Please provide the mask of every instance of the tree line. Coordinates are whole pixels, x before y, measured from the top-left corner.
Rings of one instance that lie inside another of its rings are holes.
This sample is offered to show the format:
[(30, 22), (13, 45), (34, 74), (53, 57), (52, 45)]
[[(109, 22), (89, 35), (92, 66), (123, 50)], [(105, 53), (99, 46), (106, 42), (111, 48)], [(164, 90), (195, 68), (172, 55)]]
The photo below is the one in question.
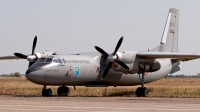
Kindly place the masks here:
[(1, 74), (1, 77), (21, 77), (25, 75), (18, 72), (13, 72), (15, 73), (5, 74)]

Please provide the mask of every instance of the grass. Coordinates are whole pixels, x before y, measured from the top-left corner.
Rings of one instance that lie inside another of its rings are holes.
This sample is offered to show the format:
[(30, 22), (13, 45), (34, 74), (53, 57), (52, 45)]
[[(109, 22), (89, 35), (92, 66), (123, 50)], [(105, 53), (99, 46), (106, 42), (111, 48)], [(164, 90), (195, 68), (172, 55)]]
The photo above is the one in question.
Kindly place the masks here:
[[(200, 98), (200, 78), (165, 78), (158, 81), (153, 82), (145, 85), (149, 90), (149, 97), (168, 97), (183, 98), (181, 97), (190, 98)], [(23, 77), (19, 78), (13, 77), (1, 77), (0, 80), (0, 95), (13, 95), (34, 96), (41, 96), (41, 94), (42, 86), (40, 85), (35, 84), (27, 80)], [(88, 88), (84, 87), (76, 87), (76, 90), (73, 89), (73, 87), (70, 87), (70, 96), (77, 97), (77, 96), (86, 97), (88, 96), (93, 97), (105, 97), (103, 96), (110, 97), (120, 96), (123, 97), (136, 97), (135, 94), (135, 90), (140, 86), (134, 86), (124, 87), (121, 86), (117, 87), (107, 87), (109, 88), (103, 87), (98, 88), (93, 87)], [(52, 89), (55, 97), (56, 96), (57, 96), (56, 92), (58, 87), (59, 86), (47, 86), (47, 87)]]

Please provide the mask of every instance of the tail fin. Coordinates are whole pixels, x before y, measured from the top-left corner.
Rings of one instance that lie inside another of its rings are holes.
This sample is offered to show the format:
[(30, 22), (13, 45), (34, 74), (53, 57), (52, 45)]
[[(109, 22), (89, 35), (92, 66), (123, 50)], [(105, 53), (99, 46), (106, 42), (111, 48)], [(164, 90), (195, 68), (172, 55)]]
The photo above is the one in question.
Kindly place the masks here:
[(174, 8), (170, 8), (164, 30), (160, 44), (160, 45), (155, 48), (150, 50), (152, 52), (178, 52), (178, 32), (179, 12), (178, 10)]

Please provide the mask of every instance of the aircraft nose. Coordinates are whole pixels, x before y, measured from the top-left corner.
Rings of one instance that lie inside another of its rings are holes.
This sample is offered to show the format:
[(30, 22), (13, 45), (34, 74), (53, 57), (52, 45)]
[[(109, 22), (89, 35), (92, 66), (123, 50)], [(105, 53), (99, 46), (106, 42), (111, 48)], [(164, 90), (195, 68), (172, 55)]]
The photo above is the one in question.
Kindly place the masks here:
[(31, 68), (30, 66), (26, 72), (25, 77), (29, 80), (35, 83), (40, 83), (38, 84), (42, 83), (42, 81), (44, 77), (44, 73), (42, 67), (44, 65), (39, 64), (35, 64), (31, 66)]
[(44, 74), (38, 71), (34, 71), (34, 72), (27, 73), (26, 72), (25, 77), (32, 82), (39, 84), (42, 83), (43, 77), (44, 79)]

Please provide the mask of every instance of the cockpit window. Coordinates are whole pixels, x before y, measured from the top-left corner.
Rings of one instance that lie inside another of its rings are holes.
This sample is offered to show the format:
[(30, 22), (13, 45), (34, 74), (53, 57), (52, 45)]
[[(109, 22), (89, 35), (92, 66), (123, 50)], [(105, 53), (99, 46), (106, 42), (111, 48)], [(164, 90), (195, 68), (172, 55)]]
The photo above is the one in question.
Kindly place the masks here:
[(37, 62), (44, 62), (46, 58), (39, 58)]
[(58, 63), (57, 59), (53, 59), (54, 64), (55, 63)]
[(47, 58), (45, 62), (50, 63), (52, 62), (52, 58)]
[(62, 64), (62, 60), (60, 59), (58, 59), (58, 62)]
[(65, 59), (62, 59), (63, 62), (66, 63)]

